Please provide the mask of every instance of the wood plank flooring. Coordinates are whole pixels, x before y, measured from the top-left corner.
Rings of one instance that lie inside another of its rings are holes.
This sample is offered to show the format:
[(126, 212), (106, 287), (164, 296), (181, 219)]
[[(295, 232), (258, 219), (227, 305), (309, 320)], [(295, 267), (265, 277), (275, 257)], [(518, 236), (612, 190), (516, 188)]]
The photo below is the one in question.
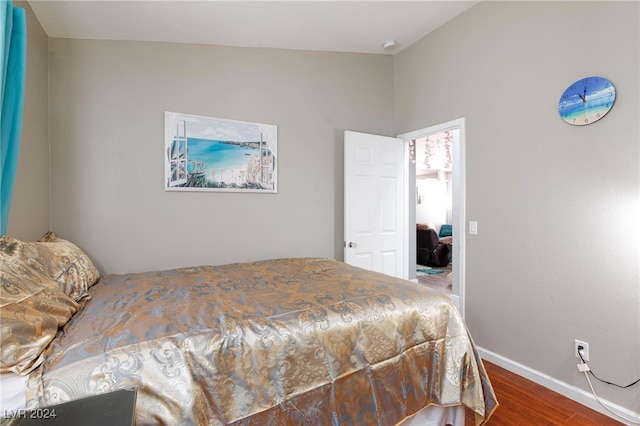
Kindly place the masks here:
[[(623, 424), (557, 393), (511, 372), (488, 362), (483, 361), (500, 405), (486, 424), (490, 426), (611, 426)], [(466, 408), (465, 426), (474, 426), (474, 417), (472, 411)]]
[(441, 268), (434, 267), (433, 269), (443, 270), (443, 273), (430, 275), (422, 275), (416, 277), (419, 283), (435, 289), (444, 293), (451, 296), (451, 287), (447, 279), (447, 275), (452, 271), (452, 267), (450, 263), (449, 267)]

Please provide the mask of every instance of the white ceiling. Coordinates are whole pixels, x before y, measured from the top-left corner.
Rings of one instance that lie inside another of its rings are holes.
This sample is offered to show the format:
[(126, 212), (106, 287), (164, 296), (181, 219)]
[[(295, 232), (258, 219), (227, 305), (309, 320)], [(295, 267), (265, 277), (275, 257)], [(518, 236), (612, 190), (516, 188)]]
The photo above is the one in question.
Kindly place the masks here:
[[(58, 1), (54, 0), (29, 0), (29, 4), (48, 36), (59, 38), (154, 41), (310, 50), (392, 54), (399, 52), (479, 1), (446, 0), (442, 1), (248, 1), (196, 1), (174, 0), (169, 1), (145, 0), (128, 1), (114, 0), (109, 1), (87, 0)], [(397, 40), (398, 46), (392, 50), (384, 50), (382, 46), (387, 40)]]

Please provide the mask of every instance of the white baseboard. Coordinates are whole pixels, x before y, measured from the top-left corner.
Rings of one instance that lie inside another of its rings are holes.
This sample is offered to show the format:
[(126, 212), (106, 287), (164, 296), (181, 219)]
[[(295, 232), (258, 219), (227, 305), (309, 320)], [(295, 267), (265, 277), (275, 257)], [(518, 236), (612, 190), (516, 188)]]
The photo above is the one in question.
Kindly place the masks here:
[[(558, 380), (552, 377), (509, 359), (503, 356), (482, 348), (478, 347), (478, 351), (482, 359), (486, 360), (505, 369), (552, 390), (564, 396), (590, 408), (625, 424), (631, 424), (622, 419), (618, 418), (601, 406), (592, 394), (581, 389)], [(613, 410), (637, 422), (640, 422), (640, 413), (636, 413), (626, 408), (607, 401), (600, 398), (601, 401)]]

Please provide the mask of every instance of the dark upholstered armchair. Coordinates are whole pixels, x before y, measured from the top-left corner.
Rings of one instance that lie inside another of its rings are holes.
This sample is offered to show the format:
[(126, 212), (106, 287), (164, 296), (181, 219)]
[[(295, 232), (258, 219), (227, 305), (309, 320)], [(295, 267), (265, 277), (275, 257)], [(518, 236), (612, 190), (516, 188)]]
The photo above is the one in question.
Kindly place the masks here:
[(418, 224), (417, 229), (417, 264), (426, 266), (439, 267), (444, 267), (448, 265), (450, 258), (450, 245), (448, 244), (441, 243), (438, 234), (434, 229)]

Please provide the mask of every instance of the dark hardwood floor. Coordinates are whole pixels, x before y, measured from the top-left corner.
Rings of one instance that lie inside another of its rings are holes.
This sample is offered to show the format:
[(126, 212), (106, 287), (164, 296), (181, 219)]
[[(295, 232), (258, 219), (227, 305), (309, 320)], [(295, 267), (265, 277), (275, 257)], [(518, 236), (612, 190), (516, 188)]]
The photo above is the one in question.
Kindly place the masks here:
[[(584, 426), (611, 426), (623, 424), (531, 381), (488, 362), (483, 361), (500, 405), (496, 410), (487, 423), (488, 426), (553, 426), (557, 425)], [(474, 426), (474, 417), (472, 411), (466, 408), (465, 426)]]

